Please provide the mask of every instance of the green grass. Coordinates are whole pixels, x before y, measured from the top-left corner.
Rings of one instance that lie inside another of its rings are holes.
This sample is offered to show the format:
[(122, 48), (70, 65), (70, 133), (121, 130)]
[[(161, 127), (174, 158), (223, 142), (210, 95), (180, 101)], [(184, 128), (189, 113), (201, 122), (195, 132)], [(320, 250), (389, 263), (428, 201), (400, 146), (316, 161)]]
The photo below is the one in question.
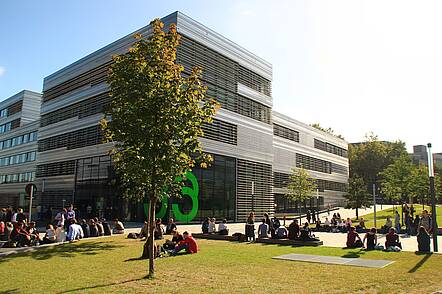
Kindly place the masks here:
[[(156, 278), (152, 280), (146, 279), (147, 261), (135, 259), (141, 254), (142, 242), (117, 236), (98, 240), (88, 240), (8, 257), (0, 258), (0, 276), (4, 278), (1, 289), (2, 293), (176, 293), (267, 293), (271, 292), (300, 293), (429, 293), (442, 289), (442, 255), (418, 255), (410, 252), (390, 253), (376, 251), (369, 252), (327, 247), (293, 247), (206, 240), (199, 240), (201, 252), (195, 255), (185, 255), (159, 259), (156, 263)], [(299, 253), (360, 258), (396, 260), (393, 264), (382, 269), (376, 269), (275, 260), (271, 257), (289, 253)]]
[[(392, 207), (388, 209), (380, 211), (377, 211), (376, 216), (376, 227), (381, 228), (385, 224), (387, 216), (391, 216), (393, 223), (394, 227), (394, 211), (398, 209), (400, 216), (402, 212), (402, 209), (400, 205), (398, 206)], [(362, 216), (365, 221), (366, 227), (369, 228), (374, 226), (374, 213), (370, 213)], [(437, 224), (440, 226), (442, 223), (442, 207), (438, 205), (436, 210), (437, 214)], [(415, 211), (414, 217), (416, 214), (421, 214), (423, 210), (423, 205), (414, 205)], [(426, 205), (425, 207), (430, 213), (431, 207)], [(357, 222), (356, 218), (353, 218), (352, 221)]]

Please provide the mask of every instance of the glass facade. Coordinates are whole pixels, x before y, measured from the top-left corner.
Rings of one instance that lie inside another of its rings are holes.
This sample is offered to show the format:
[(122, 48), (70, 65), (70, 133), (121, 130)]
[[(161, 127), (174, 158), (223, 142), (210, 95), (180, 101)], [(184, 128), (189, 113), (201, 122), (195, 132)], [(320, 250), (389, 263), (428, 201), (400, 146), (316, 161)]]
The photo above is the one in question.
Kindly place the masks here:
[[(221, 219), (225, 218), (231, 221), (235, 220), (236, 188), (236, 159), (234, 158), (218, 155), (212, 155), (214, 160), (208, 168), (195, 167), (192, 172), (196, 177), (199, 185), (198, 206), (198, 211), (196, 216), (193, 220), (188, 219), (187, 222), (196, 221), (200, 221), (207, 217), (214, 217), (217, 219)], [(170, 198), (170, 204), (177, 203), (182, 214), (188, 215), (192, 208), (192, 202), (190, 197), (184, 196), (179, 199)], [(169, 211), (169, 215), (174, 218), (173, 212)]]

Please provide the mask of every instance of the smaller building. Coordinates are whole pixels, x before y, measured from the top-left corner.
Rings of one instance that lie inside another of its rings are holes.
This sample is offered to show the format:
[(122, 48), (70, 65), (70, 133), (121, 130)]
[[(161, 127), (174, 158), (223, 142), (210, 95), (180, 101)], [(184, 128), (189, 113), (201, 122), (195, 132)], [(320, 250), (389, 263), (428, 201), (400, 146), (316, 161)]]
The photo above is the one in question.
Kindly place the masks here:
[[(423, 164), (424, 165), (428, 165), (428, 155), (427, 146), (423, 145), (414, 145), (413, 148), (413, 153), (409, 154), (412, 159), (414, 164), (419, 165)], [(442, 153), (433, 153), (433, 162), (435, 166), (441, 166), (442, 168)]]
[(27, 182), (33, 181), (35, 177), (37, 149), (37, 133), (39, 125), (41, 98), (41, 94), (27, 90), (23, 90), (0, 103), (0, 207), (12, 206), (16, 207), (28, 205), (24, 189)]

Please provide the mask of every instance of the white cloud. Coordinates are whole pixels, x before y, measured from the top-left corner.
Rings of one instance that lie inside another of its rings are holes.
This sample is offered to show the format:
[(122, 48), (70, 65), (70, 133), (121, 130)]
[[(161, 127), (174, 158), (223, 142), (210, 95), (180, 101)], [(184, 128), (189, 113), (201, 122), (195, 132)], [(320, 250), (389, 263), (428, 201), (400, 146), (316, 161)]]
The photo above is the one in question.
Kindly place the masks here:
[(4, 75), (6, 70), (5, 69), (4, 67), (0, 66), (0, 77)]

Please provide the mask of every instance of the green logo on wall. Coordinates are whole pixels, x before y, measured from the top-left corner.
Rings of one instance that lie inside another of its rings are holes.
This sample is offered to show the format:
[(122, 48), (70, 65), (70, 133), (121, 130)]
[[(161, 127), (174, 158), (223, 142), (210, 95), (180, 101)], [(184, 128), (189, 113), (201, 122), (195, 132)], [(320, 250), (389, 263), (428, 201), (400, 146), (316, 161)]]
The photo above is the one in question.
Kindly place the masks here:
[[(198, 210), (198, 205), (199, 185), (197, 180), (195, 176), (192, 172), (187, 172), (185, 175), (186, 179), (190, 181), (192, 185), (191, 187), (184, 186), (181, 190), (182, 196), (189, 196), (192, 201), (192, 208), (189, 213), (186, 214), (181, 212), (180, 208), (179, 208), (178, 204), (172, 204), (172, 210), (174, 217), (177, 221), (184, 222), (189, 222), (193, 220), (197, 214)], [(156, 214), (156, 218), (163, 218), (167, 212), (168, 204), (168, 197), (162, 197), (162, 201), (160, 210)], [(145, 215), (148, 216), (148, 205), (146, 202), (144, 206)], [(179, 176), (175, 181), (181, 182), (183, 179)]]

